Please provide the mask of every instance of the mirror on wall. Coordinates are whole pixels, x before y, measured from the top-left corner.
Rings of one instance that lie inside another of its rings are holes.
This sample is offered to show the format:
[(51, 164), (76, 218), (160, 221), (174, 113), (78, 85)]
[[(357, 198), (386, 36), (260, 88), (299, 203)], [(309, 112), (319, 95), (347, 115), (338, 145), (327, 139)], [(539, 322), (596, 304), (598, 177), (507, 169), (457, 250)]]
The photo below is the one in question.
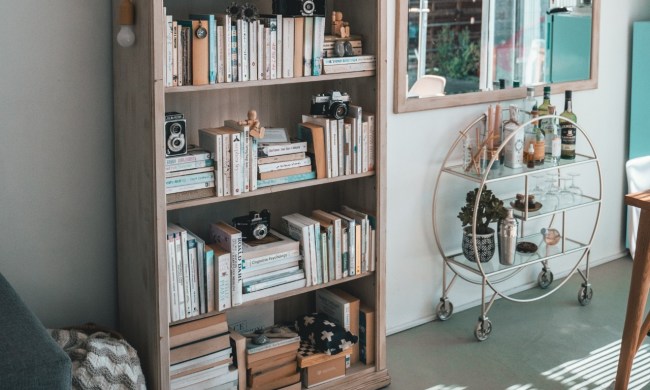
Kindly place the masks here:
[(542, 86), (552, 84), (554, 91), (589, 89), (597, 87), (597, 63), (599, 7), (598, 1), (586, 0), (398, 0), (396, 50), (395, 112), (404, 112), (492, 101), (525, 96), (525, 87), (534, 86), (541, 92)]

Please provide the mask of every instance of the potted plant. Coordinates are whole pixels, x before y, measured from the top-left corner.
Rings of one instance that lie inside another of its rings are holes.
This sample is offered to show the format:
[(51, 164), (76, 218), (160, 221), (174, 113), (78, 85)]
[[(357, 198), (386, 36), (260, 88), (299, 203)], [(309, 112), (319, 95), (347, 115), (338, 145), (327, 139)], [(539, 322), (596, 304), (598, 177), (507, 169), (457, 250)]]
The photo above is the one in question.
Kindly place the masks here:
[[(493, 257), (495, 250), (494, 229), (488, 226), (492, 223), (506, 217), (507, 211), (503, 205), (503, 201), (499, 199), (485, 186), (480, 197), (476, 214), (476, 241), (478, 252), (478, 257), (480, 262), (487, 262)], [(473, 190), (468, 192), (466, 196), (466, 204), (461, 209), (458, 215), (463, 227), (463, 238), (462, 245), (463, 253), (468, 260), (474, 262), (476, 261), (472, 237), (472, 222), (476, 200), (479, 188)]]

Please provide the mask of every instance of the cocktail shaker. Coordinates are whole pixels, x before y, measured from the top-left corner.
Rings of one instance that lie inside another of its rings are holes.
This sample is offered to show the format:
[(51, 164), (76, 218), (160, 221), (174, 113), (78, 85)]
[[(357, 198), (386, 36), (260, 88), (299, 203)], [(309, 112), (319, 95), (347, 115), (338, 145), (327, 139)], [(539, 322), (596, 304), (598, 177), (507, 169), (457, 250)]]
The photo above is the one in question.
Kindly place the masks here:
[(499, 258), (500, 263), (504, 265), (513, 265), (516, 251), (518, 221), (514, 218), (513, 209), (507, 209), (507, 216), (499, 222), (498, 234)]

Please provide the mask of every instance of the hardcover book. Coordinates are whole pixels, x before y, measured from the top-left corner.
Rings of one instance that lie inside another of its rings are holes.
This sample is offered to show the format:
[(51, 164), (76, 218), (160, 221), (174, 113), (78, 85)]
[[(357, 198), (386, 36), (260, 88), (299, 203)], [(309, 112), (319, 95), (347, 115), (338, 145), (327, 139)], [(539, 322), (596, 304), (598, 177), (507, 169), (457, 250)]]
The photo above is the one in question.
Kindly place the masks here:
[(169, 331), (169, 345), (171, 349), (182, 345), (192, 343), (207, 338), (218, 336), (228, 332), (228, 326), (225, 313), (215, 315), (198, 319), (192, 321), (170, 326)]
[(316, 177), (318, 179), (328, 178), (326, 149), (325, 136), (325, 132), (323, 127), (312, 123), (303, 123), (298, 124), (298, 131), (299, 137), (307, 142), (308, 153), (313, 157), (313, 165), (315, 165)]
[(231, 261), (231, 296), (232, 306), (239, 306), (242, 302), (242, 291), (243, 287), (242, 274), (242, 255), (243, 251), (242, 244), (242, 232), (222, 221), (210, 225), (210, 235), (212, 240), (222, 249), (230, 253)]

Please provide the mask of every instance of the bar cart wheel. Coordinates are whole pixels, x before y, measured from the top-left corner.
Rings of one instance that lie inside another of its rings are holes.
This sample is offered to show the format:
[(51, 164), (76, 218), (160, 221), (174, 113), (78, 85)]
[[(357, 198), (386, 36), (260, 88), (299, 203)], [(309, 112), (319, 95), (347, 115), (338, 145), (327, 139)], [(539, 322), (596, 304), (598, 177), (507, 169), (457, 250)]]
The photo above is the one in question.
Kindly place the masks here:
[(538, 284), (541, 289), (547, 289), (552, 283), (554, 279), (554, 276), (552, 272), (546, 268), (544, 268), (540, 273), (538, 277)]
[(579, 303), (583, 306), (586, 306), (590, 304), (591, 300), (593, 297), (593, 290), (590, 284), (584, 283), (583, 282), (581, 289), (579, 290), (578, 299)]
[(486, 317), (480, 317), (476, 327), (475, 332), (475, 336), (478, 341), (483, 341), (487, 340), (492, 330), (492, 324), (490, 320)]
[(441, 298), (439, 303), (436, 308), (436, 314), (438, 319), (442, 321), (446, 321), (447, 320), (452, 316), (454, 308), (452, 302), (447, 299), (443, 298)]

